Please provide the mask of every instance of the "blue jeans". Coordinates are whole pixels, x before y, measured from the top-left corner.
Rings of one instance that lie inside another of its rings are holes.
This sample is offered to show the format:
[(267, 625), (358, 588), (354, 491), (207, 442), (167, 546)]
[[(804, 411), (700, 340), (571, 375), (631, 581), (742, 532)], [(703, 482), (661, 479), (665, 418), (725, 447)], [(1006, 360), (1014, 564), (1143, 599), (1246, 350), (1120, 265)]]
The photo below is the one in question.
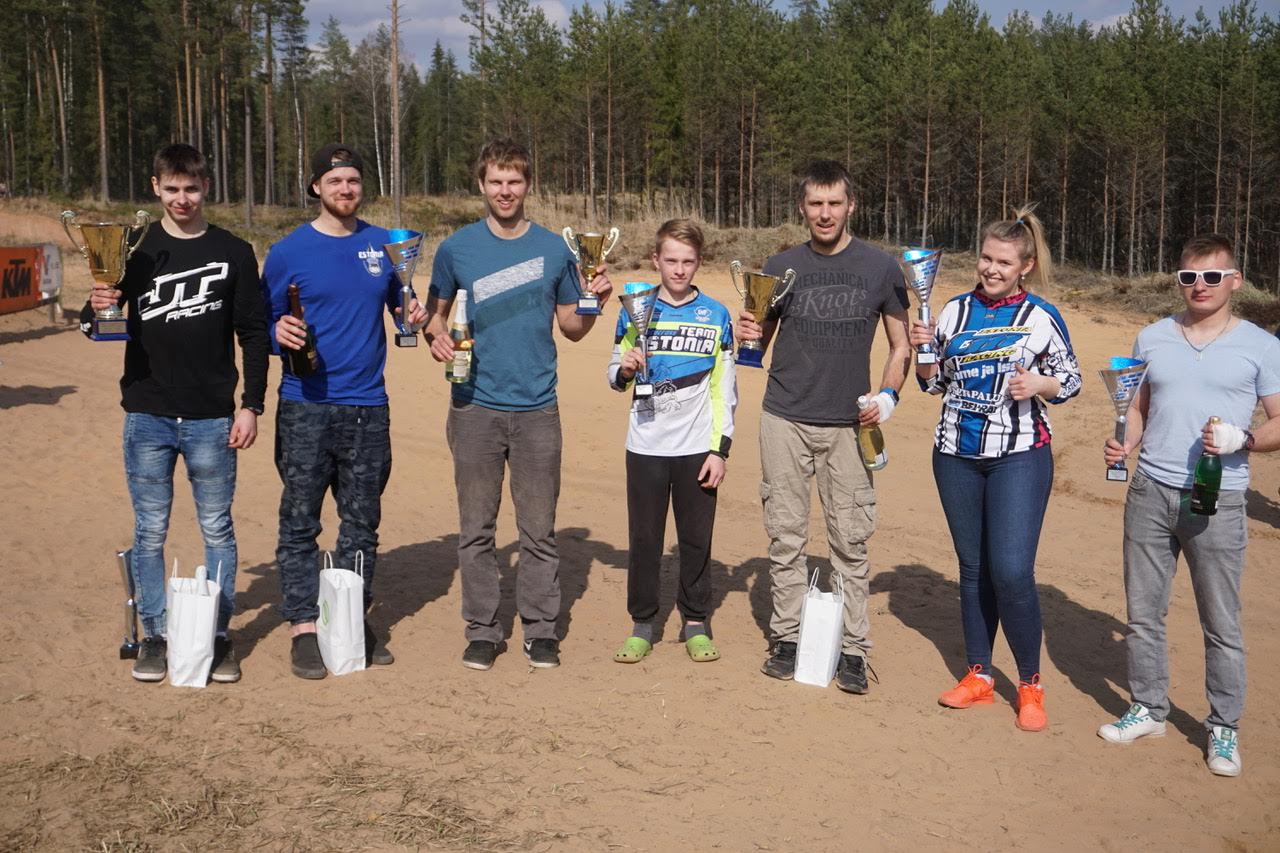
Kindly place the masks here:
[(292, 624), (317, 621), (320, 565), (317, 539), (322, 531), (320, 515), (326, 491), (333, 490), (340, 522), (334, 565), (354, 569), (355, 554), (362, 551), (365, 605), (369, 607), (375, 571), (382, 497), (391, 469), (388, 406), (351, 406), (281, 400), (277, 411), (276, 464), (284, 486), (280, 503), (277, 557), (282, 590), (282, 616)]
[(997, 628), (1001, 624), (1016, 661), (1020, 681), (1030, 681), (1039, 671), (1042, 622), (1034, 571), (1039, 535), (1053, 480), (1053, 457), (1048, 445), (998, 458), (964, 458), (933, 451), (933, 471), (959, 563), (962, 622), (969, 667), (979, 663), (985, 672), (991, 672), (991, 655)]
[(135, 517), (135, 531), (132, 549), (132, 566), (139, 612), (146, 637), (162, 636), (166, 629), (166, 576), (164, 550), (173, 499), (173, 478), (178, 455), (183, 457), (193, 494), (197, 518), (205, 545), (205, 564), (211, 579), (215, 578), (221, 563), (221, 596), (218, 621), (218, 631), (225, 633), (234, 609), (237, 550), (230, 507), (234, 496), (237, 463), (236, 450), (227, 446), (233, 418), (186, 419), (127, 412), (124, 423), (124, 455), (126, 475)]

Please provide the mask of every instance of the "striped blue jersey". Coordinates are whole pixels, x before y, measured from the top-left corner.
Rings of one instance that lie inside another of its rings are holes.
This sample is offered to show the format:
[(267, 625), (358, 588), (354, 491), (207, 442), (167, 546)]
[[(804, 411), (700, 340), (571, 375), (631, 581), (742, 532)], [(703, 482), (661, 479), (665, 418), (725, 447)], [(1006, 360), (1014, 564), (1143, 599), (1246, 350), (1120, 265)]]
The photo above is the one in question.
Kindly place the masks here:
[(1048, 401), (1057, 405), (1080, 393), (1081, 375), (1065, 323), (1056, 307), (1037, 295), (1021, 292), (993, 303), (975, 290), (949, 300), (938, 317), (934, 346), (939, 355), (939, 371), (929, 382), (919, 381), (923, 390), (943, 396), (942, 414), (935, 432), (935, 447), (942, 453), (969, 458), (994, 458), (1047, 445), (1052, 435), (1044, 401), (1038, 396), (1017, 402), (1008, 395), (1007, 384), (1019, 364), (1031, 372), (1056, 377), (1062, 385), (1059, 395)]
[[(714, 452), (727, 457), (733, 435), (736, 392), (731, 314), (723, 305), (699, 291), (694, 299), (677, 306), (658, 298), (646, 338), (648, 376), (655, 389), (652, 397), (632, 399), (626, 448), (635, 453), (658, 456), (680, 456)], [(623, 310), (616, 325), (615, 344), (606, 375), (611, 387), (623, 392), (635, 382), (619, 382), (618, 374), (622, 355), (637, 345), (637, 333)]]

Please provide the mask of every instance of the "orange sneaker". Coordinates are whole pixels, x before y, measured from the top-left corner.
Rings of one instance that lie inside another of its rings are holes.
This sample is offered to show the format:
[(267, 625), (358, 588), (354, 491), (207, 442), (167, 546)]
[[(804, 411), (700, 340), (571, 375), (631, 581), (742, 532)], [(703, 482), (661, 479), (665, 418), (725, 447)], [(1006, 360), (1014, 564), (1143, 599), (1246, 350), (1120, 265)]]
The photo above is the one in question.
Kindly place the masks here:
[(1025, 731), (1037, 732), (1047, 728), (1047, 717), (1043, 704), (1044, 700), (1043, 689), (1040, 685), (1040, 677), (1037, 673), (1029, 682), (1025, 681), (1020, 682), (1018, 690), (1018, 709), (1016, 721), (1017, 727)]
[(939, 704), (953, 709), (964, 709), (976, 704), (991, 704), (993, 700), (993, 683), (987, 679), (980, 676), (983, 668), (980, 664), (972, 666), (964, 678), (953, 688), (943, 693), (938, 700)]

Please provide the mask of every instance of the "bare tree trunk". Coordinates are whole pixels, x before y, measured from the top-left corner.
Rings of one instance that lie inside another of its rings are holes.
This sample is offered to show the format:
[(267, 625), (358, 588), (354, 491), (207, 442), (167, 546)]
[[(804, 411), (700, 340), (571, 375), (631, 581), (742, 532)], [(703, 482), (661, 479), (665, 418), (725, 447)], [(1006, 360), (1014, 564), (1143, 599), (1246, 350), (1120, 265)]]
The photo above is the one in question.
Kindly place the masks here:
[(1137, 221), (1138, 217), (1138, 187), (1139, 153), (1135, 145), (1131, 169), (1131, 181), (1129, 205), (1129, 219), (1127, 261), (1127, 271), (1129, 276), (1135, 275)]
[(1162, 129), (1161, 150), (1159, 206), (1157, 234), (1157, 260), (1156, 271), (1162, 274), (1165, 270), (1165, 252), (1166, 204), (1168, 185), (1167, 175), (1168, 155), (1168, 130), (1167, 121)]
[(99, 184), (99, 198), (104, 203), (109, 203), (108, 146), (106, 111), (105, 78), (102, 44), (102, 30), (101, 11), (95, 8), (90, 17), (93, 34), (97, 83), (98, 108)]
[(1253, 174), (1255, 139), (1255, 121), (1256, 81), (1254, 81), (1254, 87), (1251, 93), (1249, 116), (1249, 128), (1247, 150), (1247, 175), (1245, 186), (1244, 236), (1240, 244), (1241, 260), (1241, 277), (1247, 278), (1249, 269), (1250, 259), (1249, 247), (1251, 232), (1252, 194), (1254, 182)]
[(1224, 146), (1224, 136), (1223, 103), (1224, 99), (1223, 86), (1220, 81), (1218, 89), (1216, 131), (1217, 133), (1216, 160), (1214, 172), (1214, 209), (1212, 231), (1218, 233), (1220, 224), (1222, 163)]
[(1009, 209), (1008, 200), (1009, 174), (1008, 143), (1007, 135), (1002, 141), (1002, 155), (1001, 159), (1002, 171), (1002, 181), (1001, 204), (1000, 212), (997, 218), (1002, 219), (1006, 217)]
[(398, 0), (390, 0), (391, 20), (390, 96), (391, 106), (391, 181), (393, 201), (393, 221), (396, 228), (400, 228), (402, 221), (401, 211), (402, 191), (400, 176), (401, 166), (399, 91), (399, 7)]
[(612, 26), (610, 23), (610, 35), (606, 47), (606, 150), (605, 163), (606, 167), (605, 182), (605, 216), (607, 221), (611, 222), (613, 218), (613, 185), (612, 181), (613, 173), (612, 168), (613, 146), (613, 116), (612, 112), (613, 100), (612, 47)]
[(722, 212), (721, 155), (721, 148), (717, 145), (714, 155), (714, 184), (715, 202), (714, 206), (715, 220), (715, 224), (718, 228), (723, 226)]
[(929, 214), (931, 157), (932, 153), (932, 101), (930, 97), (930, 104), (926, 107), (925, 130), (925, 151), (923, 183), (922, 213), (921, 218), (921, 246), (929, 246)]
[(586, 96), (586, 111), (587, 115), (586, 138), (587, 189), (589, 200), (590, 215), (593, 220), (597, 214), (596, 199), (596, 179), (594, 137), (595, 127), (594, 127), (591, 90), (588, 85)]
[(50, 33), (46, 31), (46, 37), (52, 65), (52, 74), (55, 84), (55, 92), (58, 108), (58, 123), (61, 146), (61, 189), (64, 194), (70, 194), (70, 163), (64, 91), (56, 42)]
[(748, 190), (747, 213), (747, 228), (755, 228), (755, 196), (754, 163), (755, 140), (758, 99), (757, 89), (753, 86), (752, 95), (752, 103), (750, 133), (748, 149)]
[(980, 109), (978, 116), (978, 135), (976, 181), (977, 181), (976, 194), (974, 240), (974, 249), (975, 253), (980, 251), (981, 230), (983, 226), (983, 198), (985, 173), (984, 168), (984, 109)]
[(264, 4), (265, 21), (264, 38), (264, 69), (265, 73), (263, 118), (264, 126), (264, 205), (269, 206), (275, 204), (275, 153), (274, 102), (273, 96), (274, 76), (272, 9), (270, 4)]
[[(197, 40), (195, 48), (195, 80), (194, 84), (195, 98), (193, 114), (194, 118), (194, 145), (198, 150), (204, 151), (204, 140), (203, 136), (204, 128), (203, 85), (201, 43)], [(195, 26), (198, 34), (199, 28), (199, 17), (197, 14)]]
[[(245, 68), (244, 85), (244, 218), (245, 228), (252, 227), (254, 196), (254, 167), (252, 145), (252, 66)], [(245, 0), (244, 9), (244, 27), (248, 41), (252, 44), (253, 34), (253, 0)]]
[(1070, 146), (1070, 133), (1066, 132), (1063, 137), (1063, 143), (1061, 159), (1060, 200), (1060, 227), (1058, 261), (1065, 263), (1068, 228), (1068, 204), (1069, 182)]
[[(185, 136), (188, 143), (194, 144), (196, 138), (194, 108), (193, 81), (191, 47), (188, 38), (190, 31), (188, 15), (188, 0), (181, 0), (181, 17), (183, 36), (183, 60), (185, 71), (185, 106), (186, 122), (184, 126)], [(180, 96), (184, 93), (180, 90)]]
[(223, 203), (229, 203), (231, 199), (229, 191), (230, 183), (229, 175), (230, 167), (229, 131), (230, 117), (227, 87), (227, 75), (222, 45), (220, 44), (220, 60), (219, 67), (221, 71), (219, 78), (220, 100), (222, 119), (220, 123), (220, 141), (221, 164), (219, 176), (221, 184), (221, 199)]
[(126, 79), (126, 142), (128, 181), (128, 198), (132, 203), (136, 198), (136, 189), (134, 159), (134, 134), (132, 100), (132, 86), (130, 81)]
[(745, 165), (746, 155), (745, 100), (740, 98), (739, 125), (739, 143), (737, 176), (738, 180), (737, 195), (737, 213), (735, 223), (738, 227), (742, 227), (744, 215)]
[(1103, 218), (1102, 232), (1103, 240), (1101, 268), (1105, 275), (1110, 272), (1108, 261), (1108, 251), (1110, 246), (1109, 231), (1110, 197), (1110, 158), (1108, 149), (1105, 156), (1104, 167)]
[[(305, 210), (306, 204), (304, 159), (305, 137), (305, 132), (295, 72), (293, 83), (293, 101), (295, 122), (296, 162), (296, 185), (299, 207)], [(396, 227), (399, 227), (399, 217), (397, 211)]]

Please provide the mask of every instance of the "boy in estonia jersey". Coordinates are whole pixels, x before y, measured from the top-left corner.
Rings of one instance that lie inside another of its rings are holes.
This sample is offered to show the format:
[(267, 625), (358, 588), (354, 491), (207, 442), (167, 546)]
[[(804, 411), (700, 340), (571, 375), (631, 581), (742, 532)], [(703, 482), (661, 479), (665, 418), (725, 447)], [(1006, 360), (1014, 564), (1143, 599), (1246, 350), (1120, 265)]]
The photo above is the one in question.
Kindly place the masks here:
[(670, 495), (679, 540), (680, 578), (676, 602), (684, 623), (682, 634), (690, 658), (699, 663), (720, 658), (707, 630), (711, 594), (709, 564), (718, 488), (725, 476), (725, 463), (732, 439), (736, 392), (733, 353), (732, 317), (725, 307), (699, 291), (692, 282), (700, 264), (703, 232), (689, 219), (668, 220), (658, 231), (652, 260), (663, 280), (646, 338), (641, 343), (624, 310), (618, 320), (615, 348), (606, 373), (611, 387), (625, 392), (646, 362), (655, 393), (650, 398), (633, 398), (626, 444), (627, 493), (629, 520), (628, 610), (634, 623), (631, 634), (613, 656), (618, 663), (636, 663), (650, 653), (660, 588), (659, 568)]

